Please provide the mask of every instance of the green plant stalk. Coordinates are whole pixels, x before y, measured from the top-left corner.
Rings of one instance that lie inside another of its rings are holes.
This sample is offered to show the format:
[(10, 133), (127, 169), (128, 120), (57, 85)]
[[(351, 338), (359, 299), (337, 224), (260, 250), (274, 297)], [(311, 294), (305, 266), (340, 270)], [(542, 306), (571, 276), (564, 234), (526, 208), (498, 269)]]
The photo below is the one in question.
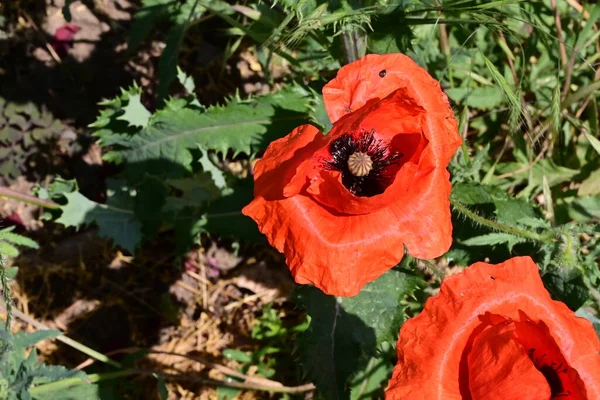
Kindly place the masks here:
[(31, 395), (39, 395), (84, 384), (90, 384), (122, 377), (132, 375), (138, 373), (134, 370), (124, 370), (115, 372), (91, 374), (87, 375), (87, 379), (77, 378), (70, 378), (57, 381), (41, 385), (31, 388), (28, 390)]
[[(97, 351), (94, 350), (64, 335), (56, 336), (56, 340), (61, 341), (61, 342), (78, 350), (92, 358), (118, 368), (122, 368), (122, 365), (118, 362)], [(26, 315), (18, 310), (13, 310), (12, 314), (21, 320), (31, 325), (40, 330), (50, 330), (47, 326), (40, 322)], [(0, 310), (5, 307), (9, 303), (5, 304), (0, 303)]]
[(97, 360), (113, 366), (119, 368), (123, 366), (117, 361), (111, 359), (105, 355), (84, 345), (83, 344), (63, 335), (56, 337), (56, 339), (69, 346)]
[(6, 314), (5, 329), (9, 332), (11, 323), (13, 311), (12, 308), (12, 295), (8, 280), (6, 274), (6, 270), (2, 259), (2, 255), (0, 255), (0, 286), (2, 289), (2, 294), (6, 307)]
[(38, 206), (49, 209), (59, 209), (60, 205), (56, 203), (51, 201), (38, 198), (27, 194), (21, 193), (5, 187), (0, 187), (0, 197), (4, 197), (16, 200), (21, 202)]
[(193, 382), (198, 382), (215, 386), (230, 387), (245, 390), (250, 390), (277, 393), (303, 393), (315, 390), (315, 386), (311, 383), (295, 387), (277, 386), (264, 386), (234, 381), (230, 382), (200, 377), (168, 374), (157, 371), (144, 370), (138, 369), (128, 369), (120, 371), (87, 375), (87, 379), (77, 378), (70, 378), (37, 386), (29, 389), (29, 393), (33, 395), (38, 395), (65, 389), (76, 386), (95, 383), (131, 375), (142, 375)]
[(543, 243), (549, 242), (551, 237), (550, 235), (542, 235), (517, 228), (490, 220), (477, 214), (461, 203), (451, 197), (450, 198), (450, 202), (455, 209), (459, 212), (475, 222), (488, 227), (494, 230), (512, 234), (527, 239)]
[(423, 262), (430, 271), (441, 281), (445, 278), (445, 276), (444, 272), (439, 269), (437, 265), (430, 261), (425, 259), (418, 259)]

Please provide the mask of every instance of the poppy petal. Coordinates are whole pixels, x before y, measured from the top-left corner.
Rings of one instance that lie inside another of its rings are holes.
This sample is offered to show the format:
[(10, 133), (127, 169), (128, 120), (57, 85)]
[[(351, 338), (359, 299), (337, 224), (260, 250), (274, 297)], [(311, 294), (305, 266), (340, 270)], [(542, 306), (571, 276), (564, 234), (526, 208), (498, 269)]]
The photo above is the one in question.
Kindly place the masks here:
[[(242, 210), (243, 214), (250, 216), (256, 221), (261, 232), (266, 235), (272, 245), (286, 255), (286, 261), (296, 281), (301, 284), (312, 283), (325, 293), (343, 296), (355, 296), (365, 284), (375, 279), (402, 259), (404, 252), (404, 246), (398, 230), (384, 218), (372, 214), (347, 216), (334, 214), (308, 197), (300, 194), (293, 197), (278, 201), (267, 201), (261, 197), (257, 197)], [(377, 260), (373, 260), (373, 254), (377, 254)]]
[(475, 338), (471, 349), (468, 355), (469, 387), (472, 400), (494, 400), (517, 399), (546, 400), (551, 397), (550, 388), (542, 373), (536, 369), (523, 347), (514, 340), (514, 333), (515, 327), (514, 322), (510, 321), (494, 325), (485, 330)]
[(326, 139), (317, 128), (311, 125), (303, 125), (296, 128), (288, 135), (272, 142), (268, 147), (263, 156), (256, 164), (254, 170), (255, 183), (254, 195), (273, 200), (293, 196), (299, 192), (304, 183), (293, 179), (302, 163), (311, 158), (312, 154), (326, 144)]
[(445, 279), (438, 295), (428, 299), (423, 312), (403, 325), (398, 342), (398, 363), (394, 370), (387, 395), (387, 399), (403, 399), (426, 388), (433, 398), (460, 398), (459, 365), (463, 352), (472, 333), (479, 324), (479, 316), (489, 312), (519, 321), (521, 311), (533, 318), (544, 321), (569, 365), (576, 368), (589, 393), (598, 393), (600, 374), (597, 362), (590, 362), (590, 355), (599, 358), (600, 342), (590, 322), (577, 316), (562, 303), (552, 300), (542, 283), (537, 266), (530, 257), (517, 257), (497, 265), (476, 263), (461, 273)]

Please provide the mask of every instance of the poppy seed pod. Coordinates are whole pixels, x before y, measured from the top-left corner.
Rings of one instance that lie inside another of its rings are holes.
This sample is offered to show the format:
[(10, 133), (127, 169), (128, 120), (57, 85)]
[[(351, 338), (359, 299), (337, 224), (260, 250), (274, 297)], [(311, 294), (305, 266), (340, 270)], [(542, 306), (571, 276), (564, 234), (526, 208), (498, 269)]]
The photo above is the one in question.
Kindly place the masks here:
[(314, 126), (302, 125), (285, 137), (271, 143), (255, 167), (255, 199), (242, 210), (244, 214), (254, 219), (271, 244), (285, 254), (287, 263), (296, 281), (302, 284), (313, 284), (328, 294), (343, 296), (355, 296), (366, 283), (375, 279), (402, 259), (406, 247), (411, 255), (420, 258), (434, 258), (446, 252), (453, 241), (449, 199), (451, 186), (446, 168), (461, 141), (456, 122), (446, 96), (436, 80), (404, 54), (369, 55), (340, 69), (336, 77), (323, 88), (324, 104), (334, 128), (325, 136)]

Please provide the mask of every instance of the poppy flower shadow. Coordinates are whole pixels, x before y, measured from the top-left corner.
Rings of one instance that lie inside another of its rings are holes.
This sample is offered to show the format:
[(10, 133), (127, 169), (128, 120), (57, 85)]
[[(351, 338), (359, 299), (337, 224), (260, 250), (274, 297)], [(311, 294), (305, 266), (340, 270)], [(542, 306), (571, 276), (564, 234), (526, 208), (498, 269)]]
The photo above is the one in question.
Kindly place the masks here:
[[(295, 291), (295, 296), (306, 309), (311, 317), (311, 323), (309, 327), (299, 338), (299, 348), (301, 361), (304, 369), (310, 378), (317, 386), (325, 398), (339, 398), (344, 399), (350, 397), (350, 389), (354, 387), (361, 387), (361, 382), (369, 381), (379, 368), (382, 363), (390, 363), (387, 352), (383, 352), (378, 348), (374, 329), (366, 325), (364, 321), (350, 311), (353, 307), (352, 299), (346, 299), (340, 300), (325, 294), (315, 287), (311, 286), (303, 286)], [(379, 388), (372, 391), (363, 393), (358, 398), (363, 399), (379, 397), (374, 392), (380, 392)], [(351, 302), (347, 306), (344, 302)], [(374, 356), (376, 360), (372, 362)]]

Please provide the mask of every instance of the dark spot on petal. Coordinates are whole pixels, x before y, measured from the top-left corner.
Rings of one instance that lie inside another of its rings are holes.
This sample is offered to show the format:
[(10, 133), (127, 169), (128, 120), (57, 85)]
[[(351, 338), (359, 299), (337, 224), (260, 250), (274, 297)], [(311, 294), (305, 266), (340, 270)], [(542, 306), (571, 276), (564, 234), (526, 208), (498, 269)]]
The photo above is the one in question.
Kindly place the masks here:
[(383, 71), (382, 69), (379, 73), (379, 76), (382, 78), (386, 76), (386, 72), (387, 73), (385, 69)]
[(489, 277), (493, 280), (497, 279), (493, 276), (491, 276)]

